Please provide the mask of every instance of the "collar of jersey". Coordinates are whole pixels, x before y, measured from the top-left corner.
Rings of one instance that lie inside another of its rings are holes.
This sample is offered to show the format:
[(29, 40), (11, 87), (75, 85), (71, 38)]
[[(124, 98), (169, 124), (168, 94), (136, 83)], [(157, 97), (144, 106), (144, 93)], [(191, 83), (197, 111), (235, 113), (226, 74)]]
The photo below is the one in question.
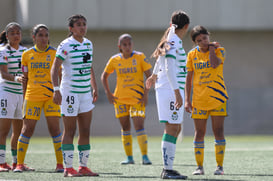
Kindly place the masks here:
[(49, 46), (48, 44), (46, 48), (44, 51), (40, 50), (35, 44), (35, 50), (40, 53), (46, 52), (48, 50)]

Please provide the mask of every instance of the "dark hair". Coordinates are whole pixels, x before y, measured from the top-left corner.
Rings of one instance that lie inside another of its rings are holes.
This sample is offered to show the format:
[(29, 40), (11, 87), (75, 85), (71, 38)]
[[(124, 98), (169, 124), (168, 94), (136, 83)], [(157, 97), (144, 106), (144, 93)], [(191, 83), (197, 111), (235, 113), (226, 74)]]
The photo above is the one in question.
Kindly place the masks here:
[[(171, 24), (175, 26), (175, 29), (180, 29), (184, 28), (184, 26), (190, 23), (190, 21), (189, 17), (184, 11), (180, 10), (176, 11), (175, 10), (172, 14), (171, 20)], [(168, 51), (170, 47), (168, 43), (167, 42), (167, 37), (171, 27), (169, 27), (165, 32), (156, 48), (151, 57), (155, 57), (156, 58), (161, 55), (164, 55), (166, 52), (167, 49)]]
[(0, 41), (1, 45), (3, 43), (5, 46), (8, 42), (8, 39), (6, 37), (8, 32), (10, 28), (14, 27), (18, 27), (20, 31), (22, 30), (21, 26), (19, 26), (21, 25), (15, 22), (12, 22), (10, 23), (7, 25), (6, 24), (5, 30), (1, 32), (0, 37)]
[(34, 26), (32, 30), (32, 35), (36, 36), (36, 35), (38, 32), (40, 28), (44, 28), (44, 29), (48, 30), (48, 27), (46, 25), (42, 24), (38, 24)]
[(6, 45), (8, 42), (7, 38), (6, 37), (6, 32), (4, 31), (2, 31), (0, 35), (0, 44)]
[[(75, 14), (77, 15), (72, 15), (72, 16), (68, 18), (68, 26), (70, 27), (74, 27), (74, 23), (80, 19), (82, 19), (87, 22), (87, 20), (84, 16), (80, 14)], [(73, 34), (71, 31), (68, 36), (69, 37), (73, 35)]]
[[(118, 39), (118, 46), (120, 46), (122, 40), (126, 39), (127, 38), (131, 40), (132, 40), (132, 36), (129, 34), (122, 34)], [(122, 51), (119, 47), (119, 50), (122, 54)]]
[(202, 26), (198, 25), (196, 26), (192, 29), (190, 34), (191, 36), (192, 41), (195, 42), (196, 37), (201, 34), (204, 34), (209, 35), (210, 34), (207, 29)]

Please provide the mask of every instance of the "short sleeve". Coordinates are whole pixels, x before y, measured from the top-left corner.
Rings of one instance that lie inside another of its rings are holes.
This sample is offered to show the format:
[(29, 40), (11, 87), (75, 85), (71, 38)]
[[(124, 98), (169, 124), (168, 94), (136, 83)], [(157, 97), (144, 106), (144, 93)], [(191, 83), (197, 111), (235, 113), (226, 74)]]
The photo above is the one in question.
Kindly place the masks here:
[(21, 63), (23, 66), (27, 66), (27, 54), (25, 50), (22, 55), (21, 62)]
[(193, 71), (192, 60), (192, 53), (190, 53), (192, 52), (188, 53), (187, 59), (186, 66), (188, 72), (191, 71)]
[(111, 57), (105, 67), (104, 72), (106, 72), (110, 74), (114, 72), (115, 69), (113, 63), (114, 59), (112, 58)]
[(0, 52), (0, 65), (7, 65), (7, 60), (4, 55), (3, 49), (1, 49)]
[(225, 59), (225, 49), (222, 47), (218, 48), (216, 50), (216, 56), (221, 59), (221, 62), (224, 63)]
[(140, 56), (141, 58), (143, 71), (145, 71), (151, 69), (152, 67), (145, 55), (142, 53)]
[(67, 45), (63, 42), (58, 46), (56, 54), (57, 59), (58, 58), (59, 58), (64, 61), (66, 58), (68, 54), (68, 52), (65, 47), (67, 47), (64, 45)]

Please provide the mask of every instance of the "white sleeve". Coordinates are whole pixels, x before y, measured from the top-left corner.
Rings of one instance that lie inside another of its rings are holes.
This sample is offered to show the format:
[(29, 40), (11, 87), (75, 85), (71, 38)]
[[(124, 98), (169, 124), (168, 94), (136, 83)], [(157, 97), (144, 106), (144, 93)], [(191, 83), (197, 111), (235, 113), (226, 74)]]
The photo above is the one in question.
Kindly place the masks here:
[(171, 86), (173, 90), (179, 89), (179, 87), (176, 76), (175, 65), (175, 60), (172, 58), (166, 58), (165, 60), (165, 64), (167, 77)]
[(160, 65), (162, 65), (165, 58), (165, 56), (159, 56), (157, 60), (156, 61), (155, 66), (154, 64), (153, 74), (157, 75), (160, 69)]

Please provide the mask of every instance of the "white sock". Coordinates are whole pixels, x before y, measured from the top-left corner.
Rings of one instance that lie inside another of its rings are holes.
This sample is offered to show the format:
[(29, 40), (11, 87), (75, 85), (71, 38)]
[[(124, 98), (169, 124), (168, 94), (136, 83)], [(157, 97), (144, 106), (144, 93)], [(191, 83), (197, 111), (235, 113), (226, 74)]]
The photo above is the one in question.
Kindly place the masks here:
[(65, 165), (66, 168), (70, 168), (73, 167), (73, 160), (74, 154), (74, 150), (63, 150), (63, 157)]
[(83, 151), (79, 151), (79, 162), (80, 166), (85, 167), (87, 167), (88, 157), (89, 159), (90, 150), (85, 150)]
[(6, 162), (6, 150), (0, 149), (0, 164), (2, 164)]
[(12, 163), (17, 163), (17, 156), (12, 156)]
[(162, 153), (164, 168), (164, 169), (168, 170), (172, 170), (173, 168), (173, 163), (175, 156), (176, 146), (177, 145), (170, 142), (162, 141), (161, 145)]

